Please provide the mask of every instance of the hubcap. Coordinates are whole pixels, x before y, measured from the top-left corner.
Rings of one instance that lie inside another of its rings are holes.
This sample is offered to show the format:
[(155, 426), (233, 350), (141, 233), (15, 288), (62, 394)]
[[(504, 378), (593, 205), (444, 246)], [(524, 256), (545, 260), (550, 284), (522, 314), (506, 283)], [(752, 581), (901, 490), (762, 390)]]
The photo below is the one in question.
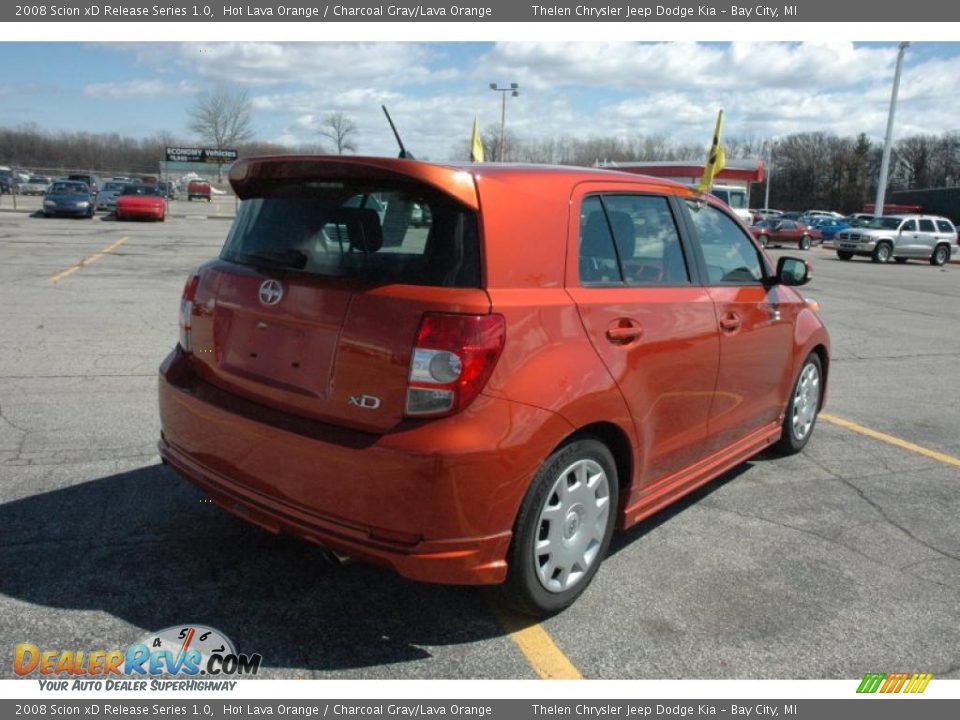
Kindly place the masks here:
[(882, 246), (878, 252), (878, 255), (881, 261), (887, 261), (889, 258), (889, 251), (886, 246)]
[(798, 381), (794, 392), (792, 422), (794, 436), (798, 440), (804, 440), (809, 433), (815, 421), (820, 392), (819, 390), (820, 374), (815, 364), (809, 362), (804, 368)]
[(609, 481), (602, 467), (593, 460), (583, 459), (577, 461), (561, 472), (547, 495), (538, 519), (536, 536), (533, 543), (533, 559), (541, 585), (550, 592), (558, 593), (570, 589), (580, 582), (597, 559), (607, 527), (610, 509), (610, 496)]

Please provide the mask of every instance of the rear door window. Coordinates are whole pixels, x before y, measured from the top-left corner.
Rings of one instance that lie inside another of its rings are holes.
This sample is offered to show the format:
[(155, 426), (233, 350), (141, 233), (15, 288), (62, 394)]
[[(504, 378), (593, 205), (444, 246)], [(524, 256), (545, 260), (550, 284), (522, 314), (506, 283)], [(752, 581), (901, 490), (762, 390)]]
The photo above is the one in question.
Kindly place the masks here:
[(476, 214), (439, 194), (405, 187), (369, 186), (346, 182), (301, 181), (293, 184), (277, 185), (261, 196), (244, 200), (220, 257), (241, 264), (289, 269), (319, 276), (349, 278), (372, 282), (453, 287), (480, 287), (480, 254)]
[(919, 221), (920, 223), (920, 231), (927, 233), (935, 233), (935, 227), (933, 221), (925, 219), (923, 219)]
[(676, 223), (667, 199), (661, 196), (651, 195), (608, 194), (586, 197), (581, 205), (579, 258), (580, 280), (585, 285), (624, 284), (630, 286), (684, 285), (690, 284), (690, 276)]

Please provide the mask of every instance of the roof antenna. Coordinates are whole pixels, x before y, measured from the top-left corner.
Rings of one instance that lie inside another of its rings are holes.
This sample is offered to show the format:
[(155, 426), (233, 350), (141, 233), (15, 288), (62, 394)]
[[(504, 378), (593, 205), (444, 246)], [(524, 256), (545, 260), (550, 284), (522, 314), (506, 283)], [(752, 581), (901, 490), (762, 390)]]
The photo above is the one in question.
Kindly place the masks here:
[(415, 159), (413, 155), (406, 150), (393, 121), (385, 105), (380, 105), (386, 117), (400, 148), (399, 158), (404, 159)]

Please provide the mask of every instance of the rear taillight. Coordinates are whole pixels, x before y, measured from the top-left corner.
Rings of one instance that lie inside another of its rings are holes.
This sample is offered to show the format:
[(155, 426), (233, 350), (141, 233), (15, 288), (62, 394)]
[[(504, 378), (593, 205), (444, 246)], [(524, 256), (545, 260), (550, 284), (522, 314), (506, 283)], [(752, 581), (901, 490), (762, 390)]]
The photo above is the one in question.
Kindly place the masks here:
[(445, 415), (464, 409), (483, 388), (492, 373), (503, 347), (505, 339), (505, 321), (501, 315), (471, 315), (428, 313), (423, 316), (411, 360), (405, 410), (406, 415), (419, 417)]
[(193, 302), (199, 283), (199, 275), (193, 275), (188, 278), (181, 297), (179, 322), (179, 343), (183, 350), (188, 353), (192, 351), (191, 340), (191, 325), (193, 310)]

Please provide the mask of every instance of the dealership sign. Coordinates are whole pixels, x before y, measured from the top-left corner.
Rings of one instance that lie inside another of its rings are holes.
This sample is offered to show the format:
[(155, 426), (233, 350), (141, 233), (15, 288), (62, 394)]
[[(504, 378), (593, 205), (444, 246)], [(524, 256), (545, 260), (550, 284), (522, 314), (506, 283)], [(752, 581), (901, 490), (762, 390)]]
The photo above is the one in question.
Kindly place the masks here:
[(179, 147), (166, 147), (166, 161), (176, 162), (226, 164), (235, 161), (238, 156), (238, 151), (231, 149), (199, 148)]

